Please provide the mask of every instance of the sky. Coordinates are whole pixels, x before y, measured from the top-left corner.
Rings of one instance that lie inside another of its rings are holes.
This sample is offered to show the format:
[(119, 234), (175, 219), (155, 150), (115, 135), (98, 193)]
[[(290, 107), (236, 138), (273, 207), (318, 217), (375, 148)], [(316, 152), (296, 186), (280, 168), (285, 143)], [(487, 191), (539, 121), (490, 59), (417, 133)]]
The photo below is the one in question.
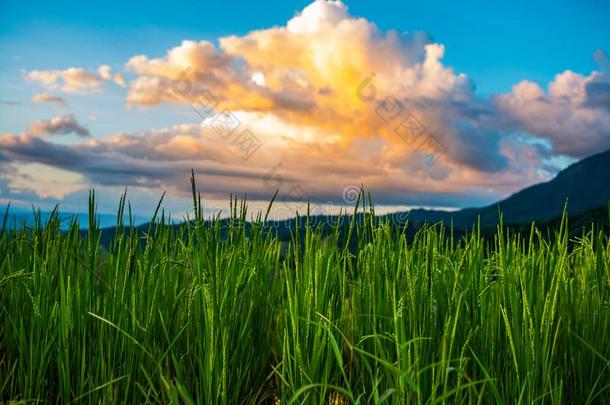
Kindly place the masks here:
[(610, 3), (604, 1), (554, 2), (434, 1), (390, 1), (142, 2), (23, 2), (0, 0), (0, 204), (47, 209), (57, 204), (65, 211), (85, 211), (89, 189), (95, 188), (100, 212), (113, 213), (126, 186), (135, 213), (149, 215), (165, 190), (164, 207), (179, 216), (187, 212), (191, 200), (189, 177), (192, 168), (209, 213), (228, 207), (230, 195), (247, 198), (252, 208), (263, 208), (278, 189), (280, 203), (273, 208), (276, 216), (289, 216), (309, 201), (321, 212), (335, 212), (352, 204), (360, 186), (371, 192), (379, 210), (395, 211), (417, 206), (448, 209), (489, 204), (529, 185), (548, 180), (572, 162), (610, 148), (610, 23)]

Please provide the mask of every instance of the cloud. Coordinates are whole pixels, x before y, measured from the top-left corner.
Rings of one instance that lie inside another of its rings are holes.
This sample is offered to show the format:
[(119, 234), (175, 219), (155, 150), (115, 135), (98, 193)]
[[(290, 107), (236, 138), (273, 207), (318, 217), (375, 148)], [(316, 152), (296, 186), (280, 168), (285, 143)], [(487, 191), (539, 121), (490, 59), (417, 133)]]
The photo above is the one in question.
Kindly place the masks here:
[[(131, 58), (125, 68), (137, 76), (129, 85), (127, 103), (149, 107), (164, 103), (189, 104), (206, 104), (218, 110), (241, 111), (271, 115), (294, 124), (317, 128), (320, 133), (332, 132), (339, 143), (345, 144), (368, 138), (380, 139), (395, 144), (408, 155), (431, 151), (427, 146), (405, 146), (397, 135), (396, 129), (404, 115), (394, 120), (380, 116), (379, 103), (388, 98), (391, 104), (400, 103), (402, 109), (415, 116), (446, 146), (442, 159), (448, 163), (481, 171), (498, 171), (506, 167), (506, 158), (500, 154), (500, 137), (495, 128), (485, 128), (481, 118), (463, 106), (476, 106), (479, 102), (473, 92), (474, 86), (466, 75), (457, 73), (442, 64), (445, 49), (442, 44), (434, 43), (426, 32), (402, 33), (392, 30), (384, 32), (365, 19), (351, 16), (343, 2), (317, 0), (308, 6), (283, 26), (253, 31), (243, 36), (220, 37), (218, 47), (207, 41), (184, 41), (161, 57), (152, 59), (143, 54)], [(361, 93), (364, 82), (370, 78), (376, 96), (374, 101), (365, 100)], [(464, 142), (476, 144), (477, 148), (465, 146)]]
[(592, 108), (597, 108), (606, 110), (610, 113), (610, 82), (592, 81), (587, 83), (585, 89), (586, 93), (586, 97), (585, 106)]
[(98, 68), (98, 72), (101, 78), (107, 81), (112, 81), (116, 84), (122, 87), (125, 87), (125, 82), (124, 77), (120, 74), (112, 74), (111, 67), (107, 65), (102, 65)]
[(524, 151), (518, 150), (516, 145), (502, 145), (509, 157), (510, 169), (483, 177), (476, 170), (464, 168), (457, 170), (443, 163), (430, 166), (407, 147), (399, 148), (385, 141), (369, 138), (343, 145), (337, 143), (333, 132), (320, 133), (316, 127), (298, 126), (271, 116), (261, 118), (251, 113), (237, 112), (241, 125), (257, 137), (262, 146), (248, 160), (244, 160), (243, 150), (234, 137), (221, 138), (212, 125), (213, 117), (202, 125), (179, 125), (169, 128), (130, 133), (119, 133), (106, 137), (69, 145), (59, 145), (34, 134), (6, 135), (0, 137), (0, 159), (16, 163), (39, 163), (82, 174), (88, 183), (109, 187), (133, 187), (150, 190), (167, 189), (171, 195), (186, 197), (191, 193), (187, 179), (191, 167), (197, 172), (202, 191), (207, 198), (226, 199), (230, 193), (246, 193), (251, 200), (268, 200), (278, 188), (281, 196), (323, 203), (328, 201), (341, 202), (344, 187), (364, 183), (374, 196), (385, 203), (448, 206), (487, 202), (523, 184), (524, 174), (532, 181), (545, 178), (534, 169), (539, 164), (538, 155), (530, 152), (526, 161)]
[(40, 120), (30, 125), (29, 130), (31, 133), (39, 135), (47, 134), (54, 135), (60, 135), (74, 133), (83, 137), (90, 135), (90, 131), (76, 120), (73, 115), (67, 115), (55, 117), (49, 120)]
[(5, 180), (7, 187), (12, 195), (18, 195), (22, 193), (33, 191), (37, 197), (44, 199), (61, 199), (86, 187), (80, 174), (59, 169), (52, 166), (35, 163), (20, 164), (12, 165), (9, 170), (5, 169), (0, 175), (0, 180)]
[(26, 80), (33, 82), (49, 90), (60, 90), (66, 93), (93, 93), (100, 92), (103, 84), (108, 81), (112, 81), (121, 86), (125, 85), (123, 76), (119, 74), (112, 75), (110, 66), (103, 65), (99, 67), (97, 72), (93, 72), (80, 68), (73, 67), (63, 70), (33, 70), (26, 73), (25, 76)]
[(37, 94), (33, 95), (32, 100), (33, 101), (37, 103), (49, 103), (54, 104), (60, 106), (66, 106), (67, 104), (66, 100), (63, 98), (56, 96), (51, 95), (47, 93), (40, 93), (42, 94)]
[(556, 76), (545, 91), (538, 84), (525, 80), (515, 85), (510, 93), (496, 96), (495, 100), (506, 129), (525, 132), (550, 141), (553, 153), (581, 158), (610, 148), (610, 76), (607, 70), (597, 71), (584, 75), (567, 70)]
[[(38, 163), (81, 174), (88, 183), (108, 187), (129, 185), (147, 191), (166, 188), (175, 195), (187, 196), (190, 191), (185, 178), (193, 167), (207, 196), (220, 199), (239, 191), (255, 199), (269, 199), (277, 187), (286, 195), (297, 189), (300, 199), (337, 202), (346, 186), (364, 184), (380, 202), (418, 205), (461, 206), (491, 202), (532, 183), (549, 179), (560, 168), (556, 159), (576, 158), (609, 147), (608, 73), (604, 68), (587, 75), (566, 71), (557, 76), (546, 90), (527, 80), (517, 83), (509, 93), (483, 98), (477, 95), (471, 78), (444, 64), (445, 47), (423, 32), (406, 33), (380, 30), (373, 22), (351, 15), (343, 2), (315, 0), (283, 25), (220, 38), (217, 42), (186, 40), (158, 56), (135, 55), (124, 66), (134, 77), (127, 85), (127, 104), (151, 109), (163, 103), (177, 104), (202, 115), (202, 125), (181, 125), (132, 133), (121, 133), (61, 146), (42, 134), (87, 131), (70, 116), (35, 123), (26, 134), (0, 136), (0, 160), (14, 164)], [(97, 92), (106, 81), (125, 85), (123, 78), (104, 64), (93, 72), (76, 69), (28, 72), (27, 78), (53, 90)], [(246, 132), (253, 136), (259, 148), (245, 160), (242, 137)], [(599, 64), (605, 63), (603, 54), (595, 54)]]

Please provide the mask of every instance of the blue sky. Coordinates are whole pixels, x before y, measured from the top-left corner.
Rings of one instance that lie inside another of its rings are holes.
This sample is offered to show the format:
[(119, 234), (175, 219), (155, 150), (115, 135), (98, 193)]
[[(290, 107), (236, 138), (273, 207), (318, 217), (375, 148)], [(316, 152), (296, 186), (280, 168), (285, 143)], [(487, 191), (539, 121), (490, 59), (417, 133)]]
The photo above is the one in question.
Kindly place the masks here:
[[(118, 132), (126, 134), (164, 128), (182, 124), (197, 125), (199, 120), (182, 104), (163, 99), (152, 107), (126, 103), (126, 92), (130, 94), (132, 81), (142, 75), (126, 68), (126, 63), (135, 55), (146, 55), (148, 59), (164, 58), (169, 49), (180, 46), (183, 40), (208, 41), (220, 50), (219, 39), (228, 36), (247, 37), (253, 31), (282, 27), (312, 2), (307, 1), (225, 2), (152, 2), (148, 1), (87, 3), (67, 1), (50, 2), (34, 1), (26, 3), (4, 0), (0, 6), (0, 94), (0, 133), (16, 135), (27, 131), (32, 122), (71, 114), (90, 130), (92, 139), (101, 139)], [(457, 2), (443, 1), (412, 2), (398, 1), (345, 1), (350, 18), (363, 18), (379, 30), (366, 41), (374, 41), (377, 35), (383, 37), (391, 30), (412, 34), (421, 30), (429, 35), (429, 42), (444, 45), (443, 67), (452, 69), (456, 76), (463, 73), (474, 88), (473, 95), (466, 96), (469, 110), (481, 104), (492, 105), (497, 95), (510, 95), (514, 85), (524, 80), (538, 84), (544, 93), (557, 75), (569, 70), (581, 75), (582, 88), (592, 81), (606, 82), (604, 67), (592, 55), (610, 51), (610, 3), (602, 1), (568, 2), (564, 1), (514, 2), (470, 1)], [(543, 178), (552, 174), (565, 164), (593, 152), (557, 139), (550, 129), (537, 127), (506, 98), (506, 105), (514, 106), (506, 125), (491, 129), (482, 144), (492, 143), (499, 161), (516, 152), (506, 152), (510, 148), (548, 143), (551, 150), (538, 157), (538, 166), (531, 169)], [(101, 64), (126, 77), (127, 87), (106, 85), (94, 94), (72, 93), (46, 89), (24, 78), (28, 72), (60, 70), (75, 67), (94, 72)], [(487, 181), (472, 187), (464, 182), (462, 194), (452, 191), (438, 198), (417, 198), (405, 202), (457, 206), (473, 204), (483, 204), (531, 182), (527, 177), (518, 182), (518, 173), (506, 174), (494, 188), (493, 172)], [(52, 93), (67, 100), (66, 107), (32, 102), (33, 94)], [(599, 148), (606, 144), (605, 116), (596, 116), (594, 139), (602, 141), (592, 147)], [(455, 150), (454, 161), (463, 164), (470, 162), (473, 146), (465, 147), (463, 142)], [(4, 179), (10, 184), (16, 165), (28, 164), (27, 158), (22, 157), (10, 162), (12, 173), (5, 164)], [(81, 141), (78, 136), (67, 134), (52, 140), (54, 144), (70, 146)], [(549, 92), (547, 103), (536, 108), (557, 110), (559, 102)], [(402, 198), (387, 190), (380, 190), (388, 204), (395, 204)], [(443, 122), (443, 128), (470, 128), (471, 123)], [(428, 193), (422, 186), (413, 184), (414, 190), (402, 190), (409, 195)], [(93, 176), (84, 173), (82, 182), (88, 186), (97, 186)], [(307, 194), (327, 199), (332, 193), (326, 190)], [(286, 120), (287, 116), (268, 110), (268, 115)], [(38, 202), (48, 201), (49, 197), (23, 197)], [(438, 194), (440, 185), (429, 191)], [(601, 71), (601, 78), (590, 74)], [(353, 183), (363, 176), (354, 175)]]
[[(513, 83), (525, 77), (547, 83), (558, 71), (569, 69), (586, 73), (595, 67), (591, 54), (598, 49), (607, 49), (610, 45), (610, 3), (606, 1), (512, 1), (381, 1), (346, 1), (352, 14), (365, 17), (384, 29), (396, 29), (407, 32), (425, 31), (448, 47), (446, 62), (460, 71), (468, 72), (483, 93), (507, 91)], [(16, 66), (6, 61), (16, 57), (22, 58), (17, 68), (80, 64), (84, 58), (94, 65), (114, 60), (119, 65), (130, 56), (139, 53), (157, 53), (174, 45), (183, 39), (211, 39), (230, 34), (244, 34), (252, 30), (282, 24), (310, 2), (306, 1), (238, 1), (204, 2), (200, 1), (160, 2), (143, 1), (90, 3), (86, 6), (76, 1), (30, 1), (25, 7), (21, 1), (5, 0), (2, 4), (0, 35), (4, 68)], [(76, 51), (59, 54), (55, 50), (64, 47)]]

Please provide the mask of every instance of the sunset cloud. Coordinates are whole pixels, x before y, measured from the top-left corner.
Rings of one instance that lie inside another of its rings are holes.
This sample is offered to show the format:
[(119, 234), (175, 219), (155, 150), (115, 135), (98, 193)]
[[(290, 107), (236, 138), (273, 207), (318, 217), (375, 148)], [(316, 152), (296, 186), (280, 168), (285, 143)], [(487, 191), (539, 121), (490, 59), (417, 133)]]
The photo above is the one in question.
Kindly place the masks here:
[(594, 72), (586, 76), (568, 70), (556, 76), (545, 91), (538, 84), (528, 81), (522, 81), (514, 86), (511, 93), (497, 96), (496, 102), (502, 116), (508, 123), (509, 129), (522, 130), (536, 136), (550, 141), (553, 152), (579, 158), (585, 157), (599, 151), (610, 149), (610, 78), (608, 71)]
[(56, 96), (51, 95), (47, 93), (40, 93), (42, 94), (37, 94), (33, 95), (32, 100), (33, 101), (37, 103), (47, 103), (54, 104), (60, 106), (66, 106), (67, 104), (66, 100), (64, 98)]
[[(254, 31), (242, 36), (220, 37), (218, 48), (208, 41), (185, 41), (161, 58), (151, 59), (143, 55), (131, 58), (125, 67), (137, 76), (129, 85), (128, 103), (150, 107), (163, 103), (206, 105), (220, 111), (224, 110), (263, 113), (291, 123), (317, 129), (321, 135), (331, 133), (338, 144), (347, 144), (370, 138), (382, 140), (411, 155), (420, 156), (435, 151), (426, 145), (408, 145), (400, 139), (398, 132), (401, 122), (408, 114), (416, 117), (434, 137), (445, 151), (441, 158), (449, 165), (463, 166), (486, 172), (502, 170), (507, 160), (500, 155), (500, 136), (483, 122), (491, 112), (481, 111), (468, 78), (443, 65), (444, 45), (433, 43), (426, 33), (407, 34), (393, 31), (382, 32), (372, 23), (362, 18), (352, 17), (343, 3), (318, 0), (308, 6), (284, 26)], [(463, 143), (477, 144), (476, 149)]]
[(26, 80), (33, 82), (49, 90), (60, 90), (66, 93), (92, 93), (99, 92), (104, 82), (112, 81), (121, 86), (124, 86), (124, 78), (121, 74), (112, 75), (110, 66), (103, 65), (99, 67), (97, 72), (88, 71), (81, 68), (70, 68), (63, 70), (33, 70), (26, 73), (25, 76)]
[(41, 135), (47, 134), (52, 135), (63, 135), (73, 133), (83, 137), (91, 135), (90, 134), (89, 130), (78, 122), (73, 115), (68, 115), (62, 116), (55, 117), (49, 120), (40, 120), (30, 125), (29, 130), (32, 134)]
[(364, 185), (378, 198), (387, 203), (423, 205), (459, 206), (469, 201), (486, 201), (523, 185), (523, 176), (528, 175), (532, 181), (545, 179), (537, 171), (540, 157), (531, 153), (528, 157), (514, 145), (503, 145), (510, 157), (510, 170), (484, 176), (472, 169), (455, 170), (453, 166), (442, 164), (429, 165), (406, 146), (400, 149), (382, 140), (368, 138), (345, 145), (337, 144), (332, 132), (320, 133), (316, 127), (296, 126), (272, 117), (258, 118), (256, 114), (240, 112), (237, 116), (244, 127), (259, 139), (261, 148), (246, 159), (237, 137), (223, 138), (215, 131), (211, 117), (202, 125), (179, 125), (171, 128), (130, 133), (118, 133), (111, 136), (70, 145), (58, 145), (33, 134), (7, 135), (0, 137), (0, 159), (15, 162), (35, 162), (82, 174), (91, 183), (106, 186), (131, 186), (156, 190), (167, 189), (171, 194), (186, 197), (191, 191), (184, 175), (194, 168), (207, 198), (222, 199), (237, 190), (255, 200), (268, 200), (278, 188), (281, 197), (308, 200), (314, 202), (341, 201), (345, 187)]
[(112, 81), (116, 84), (122, 87), (125, 87), (125, 81), (123, 75), (116, 73), (118, 74), (113, 74), (110, 66), (106, 65), (102, 65), (98, 68), (98, 72), (101, 78), (107, 81)]

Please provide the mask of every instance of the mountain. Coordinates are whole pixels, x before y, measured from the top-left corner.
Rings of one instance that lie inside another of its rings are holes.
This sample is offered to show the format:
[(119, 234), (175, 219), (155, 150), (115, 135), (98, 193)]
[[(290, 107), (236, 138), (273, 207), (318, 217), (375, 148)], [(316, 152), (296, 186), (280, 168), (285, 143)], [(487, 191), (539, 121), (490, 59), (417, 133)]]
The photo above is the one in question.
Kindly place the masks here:
[(568, 207), (568, 212), (571, 216), (581, 214), (589, 210), (601, 207), (607, 207), (610, 197), (610, 150), (602, 153), (589, 157), (571, 165), (557, 174), (555, 178), (548, 182), (538, 184), (524, 189), (498, 202), (485, 207), (477, 208), (468, 208), (452, 212), (419, 209), (409, 212), (409, 220), (416, 223), (425, 222), (434, 223), (442, 221), (449, 224), (453, 219), (453, 223), (456, 228), (469, 228), (480, 218), (482, 228), (495, 226), (498, 222), (498, 213), (502, 212), (505, 224), (512, 224), (538, 222), (545, 222), (561, 216), (567, 199)]
[[(35, 211), (11, 206), (8, 213), (7, 224), (9, 228), (14, 228), (19, 227), (24, 224), (31, 227), (35, 222), (37, 214), (39, 215), (41, 223), (46, 224), (51, 216), (51, 211)], [(74, 219), (78, 220), (81, 229), (86, 229), (89, 224), (88, 213), (73, 213), (61, 211), (57, 213), (61, 220), (61, 229), (66, 230), (69, 226), (71, 220)], [(115, 226), (117, 222), (117, 214), (100, 214), (98, 213), (96, 217), (99, 228), (106, 228)], [(150, 220), (149, 218), (134, 216), (132, 219), (135, 225), (140, 225)], [(6, 211), (7, 206), (0, 206), (0, 228), (1, 228), (4, 215)], [(123, 219), (128, 222), (127, 216)]]

